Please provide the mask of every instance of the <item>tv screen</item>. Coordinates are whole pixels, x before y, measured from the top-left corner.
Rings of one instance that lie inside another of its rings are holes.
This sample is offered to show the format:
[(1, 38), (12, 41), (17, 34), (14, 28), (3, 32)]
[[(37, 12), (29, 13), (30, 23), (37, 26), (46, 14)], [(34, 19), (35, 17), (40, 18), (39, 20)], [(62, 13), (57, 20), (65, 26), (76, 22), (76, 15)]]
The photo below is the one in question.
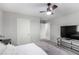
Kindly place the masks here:
[[(79, 39), (79, 35), (78, 32), (79, 30), (78, 31), (79, 28), (77, 25), (72, 25), (70, 26), (61, 26), (61, 37), (72, 38), (77, 38), (78, 37)], [(77, 37), (75, 37), (76, 35)]]

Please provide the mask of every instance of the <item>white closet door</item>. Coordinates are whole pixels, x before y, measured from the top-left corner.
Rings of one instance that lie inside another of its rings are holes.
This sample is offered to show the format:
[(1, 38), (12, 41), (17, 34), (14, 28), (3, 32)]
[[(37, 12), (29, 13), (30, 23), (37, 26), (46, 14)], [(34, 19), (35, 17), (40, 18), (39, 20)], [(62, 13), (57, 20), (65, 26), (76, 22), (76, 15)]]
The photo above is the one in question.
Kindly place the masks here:
[(18, 44), (25, 44), (31, 42), (30, 27), (30, 20), (28, 19), (21, 19), (23, 18), (17, 20), (17, 40)]

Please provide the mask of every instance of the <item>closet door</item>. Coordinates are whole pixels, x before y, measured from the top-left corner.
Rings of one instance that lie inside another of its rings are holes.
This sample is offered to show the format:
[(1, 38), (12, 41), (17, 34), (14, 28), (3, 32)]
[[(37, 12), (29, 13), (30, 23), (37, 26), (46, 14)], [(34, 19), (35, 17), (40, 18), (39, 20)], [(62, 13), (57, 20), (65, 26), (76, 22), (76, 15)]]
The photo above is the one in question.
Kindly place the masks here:
[(30, 20), (28, 19), (24, 19), (20, 18), (18, 19), (17, 20), (17, 41), (19, 45), (21, 44), (25, 44), (31, 42), (30, 27)]

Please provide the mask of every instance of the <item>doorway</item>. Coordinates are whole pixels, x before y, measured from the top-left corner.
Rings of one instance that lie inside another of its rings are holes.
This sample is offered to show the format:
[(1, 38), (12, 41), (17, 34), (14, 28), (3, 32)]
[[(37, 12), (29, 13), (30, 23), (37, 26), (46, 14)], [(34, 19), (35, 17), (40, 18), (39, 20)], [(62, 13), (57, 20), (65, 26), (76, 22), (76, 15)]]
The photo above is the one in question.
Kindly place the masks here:
[(40, 30), (41, 28), (40, 37), (41, 41), (42, 39), (49, 40), (50, 40), (50, 23), (41, 23)]

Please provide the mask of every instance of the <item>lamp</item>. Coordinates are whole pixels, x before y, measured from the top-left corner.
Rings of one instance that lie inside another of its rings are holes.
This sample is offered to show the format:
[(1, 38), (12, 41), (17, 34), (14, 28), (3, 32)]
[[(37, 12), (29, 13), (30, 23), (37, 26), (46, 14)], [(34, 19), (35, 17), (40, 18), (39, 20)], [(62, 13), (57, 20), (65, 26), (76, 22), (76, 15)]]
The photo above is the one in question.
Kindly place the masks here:
[(51, 15), (51, 11), (47, 11), (46, 13), (47, 15)]

